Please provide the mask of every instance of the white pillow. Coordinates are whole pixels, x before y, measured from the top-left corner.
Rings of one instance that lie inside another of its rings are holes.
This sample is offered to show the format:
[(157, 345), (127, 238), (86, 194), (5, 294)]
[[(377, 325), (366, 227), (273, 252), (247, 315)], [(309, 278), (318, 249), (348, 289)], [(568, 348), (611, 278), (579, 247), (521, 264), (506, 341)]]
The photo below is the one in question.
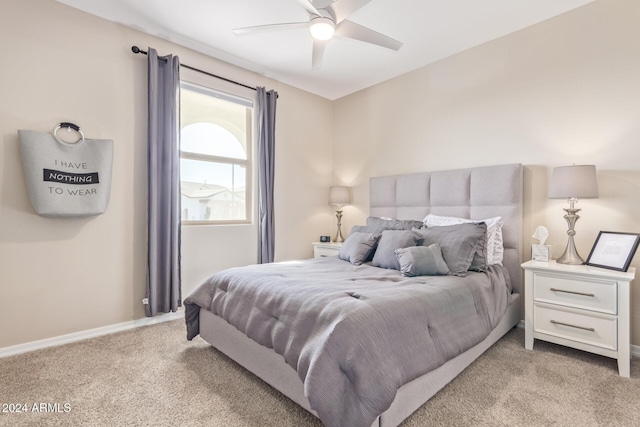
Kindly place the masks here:
[(472, 220), (463, 218), (443, 216), (429, 214), (424, 218), (423, 222), (426, 227), (455, 225), (465, 223), (477, 223), (484, 222), (487, 226), (487, 230), (485, 240), (485, 246), (487, 250), (487, 265), (500, 264), (503, 260), (503, 255), (504, 251), (502, 231), (503, 222), (500, 217), (496, 217), (482, 220)]

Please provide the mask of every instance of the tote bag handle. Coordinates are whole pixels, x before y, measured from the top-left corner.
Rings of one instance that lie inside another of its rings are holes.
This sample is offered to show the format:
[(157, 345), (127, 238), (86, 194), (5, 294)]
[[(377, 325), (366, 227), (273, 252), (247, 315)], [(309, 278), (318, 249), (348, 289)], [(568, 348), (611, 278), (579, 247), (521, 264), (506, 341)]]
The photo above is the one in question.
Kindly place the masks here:
[[(84, 134), (80, 127), (74, 123), (68, 122), (62, 122), (55, 126), (53, 133), (54, 138), (55, 136), (56, 141), (64, 145), (78, 145), (84, 142), (85, 138)], [(76, 131), (79, 135), (79, 139), (74, 142), (68, 142), (64, 141), (57, 136), (57, 131), (63, 128), (66, 128), (68, 133), (72, 130)]]

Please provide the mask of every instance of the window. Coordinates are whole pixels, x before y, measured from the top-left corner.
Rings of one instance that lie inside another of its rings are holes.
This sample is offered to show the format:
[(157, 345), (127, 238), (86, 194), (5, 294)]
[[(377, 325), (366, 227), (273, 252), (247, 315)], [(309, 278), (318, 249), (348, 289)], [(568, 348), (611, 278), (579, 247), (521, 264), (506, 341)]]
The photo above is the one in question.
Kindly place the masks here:
[(182, 81), (180, 99), (181, 128), (180, 132), (182, 220), (187, 223), (248, 223), (251, 218), (251, 149), (252, 101), (219, 92)]

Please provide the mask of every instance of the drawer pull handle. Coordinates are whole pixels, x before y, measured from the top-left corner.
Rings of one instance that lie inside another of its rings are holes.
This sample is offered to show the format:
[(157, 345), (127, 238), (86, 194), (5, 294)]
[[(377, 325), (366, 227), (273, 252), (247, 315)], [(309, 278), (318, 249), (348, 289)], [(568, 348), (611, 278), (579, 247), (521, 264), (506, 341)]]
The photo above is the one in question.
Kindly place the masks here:
[(561, 322), (556, 321), (554, 320), (549, 321), (553, 324), (565, 326), (579, 329), (584, 330), (591, 332), (594, 332), (595, 330), (594, 328), (590, 328), (579, 326), (569, 324)]
[(573, 294), (578, 295), (591, 297), (595, 297), (595, 294), (591, 293), (585, 293), (573, 291), (563, 290), (554, 288), (550, 288), (551, 291), (565, 293)]

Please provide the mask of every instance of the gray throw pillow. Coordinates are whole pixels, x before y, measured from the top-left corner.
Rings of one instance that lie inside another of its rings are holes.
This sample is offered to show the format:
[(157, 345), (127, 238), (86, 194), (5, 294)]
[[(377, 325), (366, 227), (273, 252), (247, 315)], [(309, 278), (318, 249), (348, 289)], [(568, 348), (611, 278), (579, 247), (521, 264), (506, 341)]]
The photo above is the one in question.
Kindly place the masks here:
[(341, 247), (338, 256), (341, 259), (350, 262), (354, 265), (360, 265), (368, 259), (371, 252), (375, 250), (375, 247), (380, 235), (371, 233), (351, 232)]
[(424, 225), (422, 221), (414, 220), (385, 219), (378, 217), (368, 217), (366, 223), (367, 226), (372, 228), (376, 230), (391, 230), (410, 230), (414, 228), (420, 228)]
[(400, 248), (405, 248), (411, 246), (415, 246), (418, 240), (417, 236), (411, 230), (385, 230), (382, 233), (372, 261), (373, 266), (389, 269), (400, 270), (400, 265), (394, 251)]
[(400, 270), (404, 276), (422, 276), (445, 275), (449, 274), (449, 269), (443, 258), (441, 247), (437, 244), (433, 244), (428, 246), (419, 246), (409, 247), (402, 249), (396, 249), (395, 253), (400, 265)]
[[(488, 258), (487, 249), (486, 242), (487, 244), (486, 233), (485, 238), (478, 243), (473, 258), (472, 262), (469, 268), (470, 271), (485, 272), (488, 268)], [(484, 224), (484, 229), (487, 229), (486, 223), (477, 223), (480, 224)]]
[(470, 267), (479, 244), (484, 246), (484, 240), (486, 233), (486, 224), (465, 223), (456, 225), (432, 227), (420, 230), (414, 229), (414, 233), (422, 240), (422, 246), (428, 246), (437, 242), (441, 248), (443, 257), (452, 275), (465, 276)]
[[(356, 232), (374, 234), (380, 236), (384, 230), (376, 227), (372, 227), (360, 225), (356, 225), (352, 227), (349, 235)], [(377, 246), (377, 242), (373, 249), (369, 254), (368, 258), (362, 262), (367, 262), (371, 261), (374, 255)]]
[(349, 234), (356, 232), (368, 233), (377, 234), (381, 234), (382, 230), (377, 231), (375, 227), (371, 227), (364, 225), (356, 225), (354, 226), (353, 226)]

